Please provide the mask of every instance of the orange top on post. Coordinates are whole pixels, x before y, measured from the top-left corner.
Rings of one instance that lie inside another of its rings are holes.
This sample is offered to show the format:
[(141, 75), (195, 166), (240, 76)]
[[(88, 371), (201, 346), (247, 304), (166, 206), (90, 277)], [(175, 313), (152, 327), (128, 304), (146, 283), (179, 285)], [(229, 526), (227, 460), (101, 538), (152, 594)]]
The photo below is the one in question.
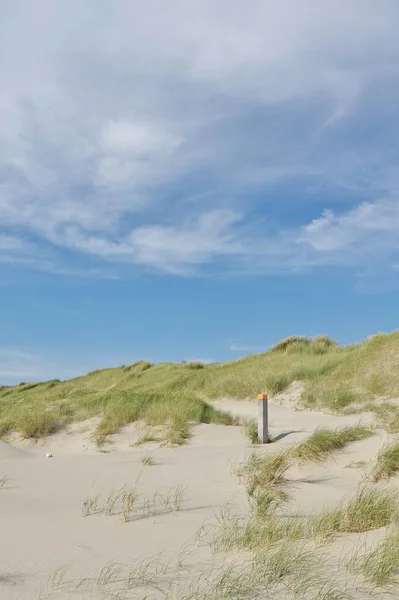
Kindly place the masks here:
[(257, 399), (260, 400), (266, 400), (268, 399), (268, 395), (265, 393), (260, 393), (259, 395), (258, 393)]

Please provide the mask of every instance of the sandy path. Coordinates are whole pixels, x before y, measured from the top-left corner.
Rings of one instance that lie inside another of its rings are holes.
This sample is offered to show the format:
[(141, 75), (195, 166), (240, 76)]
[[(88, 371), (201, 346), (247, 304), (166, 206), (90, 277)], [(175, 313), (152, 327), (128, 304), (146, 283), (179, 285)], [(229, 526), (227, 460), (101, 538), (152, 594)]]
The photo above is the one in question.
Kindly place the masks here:
[[(109, 561), (119, 561), (125, 564), (161, 552), (175, 554), (186, 544), (192, 546), (197, 532), (205, 521), (213, 518), (216, 510), (231, 502), (246, 511), (246, 494), (232, 472), (232, 467), (243, 460), (252, 450), (240, 427), (201, 425), (194, 428), (194, 436), (187, 447), (172, 449), (150, 446), (138, 449), (129, 447), (131, 428), (114, 437), (114, 447), (110, 453), (99, 453), (87, 443), (88, 432), (76, 428), (47, 440), (43, 444), (10, 446), (0, 442), (0, 478), (7, 474), (8, 480), (0, 492), (0, 598), (7, 600), (33, 600), (39, 597), (40, 589), (54, 571), (66, 565), (73, 576), (89, 574), (99, 570)], [(352, 461), (372, 460), (387, 437), (382, 434), (352, 445), (335, 460), (321, 467), (293, 469), (289, 472), (290, 485), (298, 507), (305, 512), (335, 502), (350, 492), (355, 491), (362, 475), (361, 471), (344, 467)], [(187, 489), (187, 500), (180, 512), (152, 516), (124, 524), (119, 515), (82, 517), (81, 509), (84, 499), (91, 493), (106, 494), (126, 483), (133, 485), (139, 475), (140, 494), (149, 497), (156, 491), (163, 492), (173, 486), (184, 485)], [(271, 452), (304, 438), (318, 426), (334, 427), (357, 423), (360, 417), (338, 417), (316, 413), (295, 411), (278, 404), (270, 404), (271, 433), (277, 441), (259, 451)], [(215, 404), (220, 408), (247, 417), (256, 417), (256, 403), (221, 400)], [(209, 548), (196, 548), (193, 561), (212, 561)], [(155, 466), (143, 467), (141, 457), (148, 452), (156, 460)], [(50, 450), (54, 452), (54, 459), (45, 459), (45, 453)], [(371, 415), (362, 415), (362, 422), (370, 422)], [(65, 592), (56, 598), (70, 598), (69, 592)]]

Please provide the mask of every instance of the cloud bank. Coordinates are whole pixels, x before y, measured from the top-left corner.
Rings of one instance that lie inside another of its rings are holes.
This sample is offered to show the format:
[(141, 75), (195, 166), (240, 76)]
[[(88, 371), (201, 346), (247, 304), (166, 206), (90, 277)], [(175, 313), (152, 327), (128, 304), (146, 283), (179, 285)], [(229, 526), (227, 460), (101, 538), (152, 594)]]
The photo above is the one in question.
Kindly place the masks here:
[(184, 275), (216, 271), (245, 273), (293, 271), (321, 266), (367, 267), (394, 269), (399, 262), (399, 212), (397, 107), (399, 98), (399, 7), (394, 0), (320, 0), (251, 1), (248, 5), (236, 0), (170, 0), (167, 6), (158, 0), (76, 1), (17, 0), (0, 5), (0, 70), (2, 89), (0, 104), (0, 258), (1, 262), (63, 273), (107, 273), (110, 265), (127, 275), (133, 268)]

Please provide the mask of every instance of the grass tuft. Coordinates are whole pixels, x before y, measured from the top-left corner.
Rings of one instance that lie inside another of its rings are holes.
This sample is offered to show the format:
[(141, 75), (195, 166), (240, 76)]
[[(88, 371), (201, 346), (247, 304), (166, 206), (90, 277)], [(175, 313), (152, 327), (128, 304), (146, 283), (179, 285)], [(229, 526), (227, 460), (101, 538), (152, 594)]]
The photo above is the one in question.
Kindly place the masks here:
[(256, 421), (257, 420), (250, 420), (245, 422), (244, 426), (244, 430), (245, 434), (249, 440), (252, 445), (255, 445), (259, 443), (258, 430), (258, 425)]
[(290, 453), (291, 457), (300, 461), (307, 462), (321, 462), (330, 457), (332, 453), (342, 449), (349, 443), (362, 440), (372, 435), (372, 430), (368, 427), (359, 425), (351, 427), (339, 428), (333, 430), (324, 428), (319, 428), (304, 441), (293, 447)]
[(270, 486), (282, 483), (284, 474), (290, 465), (289, 456), (289, 451), (282, 451), (269, 455), (263, 456), (253, 453), (245, 463), (239, 466), (236, 470), (236, 474), (246, 485), (249, 496), (254, 496), (255, 493), (259, 493), (269, 488)]
[(397, 523), (387, 534), (383, 541), (373, 550), (362, 556), (353, 558), (350, 563), (349, 568), (356, 573), (361, 573), (366, 581), (381, 588), (399, 584), (399, 529)]
[(140, 459), (141, 464), (144, 466), (153, 466), (157, 463), (155, 463), (155, 459), (150, 455), (148, 454), (144, 454)]
[(82, 515), (86, 517), (97, 514), (107, 516), (120, 515), (123, 522), (127, 523), (135, 519), (146, 518), (159, 514), (165, 514), (182, 510), (183, 505), (186, 500), (186, 488), (181, 485), (167, 489), (164, 493), (157, 491), (151, 496), (143, 497), (139, 492), (138, 484), (132, 487), (122, 486), (118, 489), (110, 491), (108, 495), (104, 498), (99, 495), (95, 496), (91, 494), (87, 496), (82, 505)]
[(130, 445), (133, 447), (137, 447), (147, 443), (156, 442), (160, 442), (162, 438), (159, 432), (154, 432), (154, 431), (150, 429), (146, 429), (140, 436), (137, 440), (137, 441)]
[(399, 441), (382, 448), (378, 455), (376, 463), (373, 468), (370, 477), (372, 481), (376, 482), (382, 479), (388, 479), (390, 478), (399, 471)]
[(398, 508), (398, 490), (392, 490), (362, 487), (355, 497), (347, 501), (332, 509), (326, 510), (320, 515), (313, 518), (310, 525), (312, 534), (316, 536), (326, 537), (340, 533), (361, 533), (387, 526), (397, 514)]
[(204, 365), (163, 363), (150, 365), (147, 360), (125, 367), (101, 369), (67, 381), (27, 384), (16, 386), (0, 386), (0, 436), (4, 437), (13, 431), (18, 431), (25, 437), (38, 438), (52, 433), (70, 422), (101, 416), (101, 425), (98, 432), (100, 441), (127, 424), (141, 420), (149, 424), (163, 425), (177, 417), (192, 423), (210, 423), (223, 422), (223, 417), (208, 401), (226, 396), (234, 399), (255, 398), (260, 389), (275, 394), (283, 391), (294, 381), (303, 381), (302, 397), (295, 400), (306, 406), (335, 412), (348, 413), (368, 409), (381, 416), (386, 411), (386, 426), (390, 432), (399, 431), (399, 411), (382, 407), (382, 402), (373, 402), (377, 394), (388, 406), (388, 399), (399, 397), (399, 372), (396, 366), (399, 343), (399, 331), (391, 334), (374, 336), (363, 343), (342, 347), (326, 336), (311, 338), (295, 336), (279, 342), (273, 350), (225, 363)]
[(189, 369), (196, 370), (203, 369), (205, 368), (205, 364), (203, 362), (199, 361), (192, 361), (185, 363), (184, 366)]
[(17, 428), (24, 439), (32, 438), (37, 439), (45, 437), (55, 433), (62, 428), (65, 423), (65, 418), (63, 421), (55, 419), (51, 412), (46, 410), (38, 411), (28, 408), (23, 411), (20, 415), (19, 421), (17, 424)]
[(323, 354), (338, 347), (338, 344), (327, 335), (321, 335), (314, 338), (312, 338), (305, 336), (290, 336), (280, 341), (272, 347), (271, 351), (274, 352), (297, 353)]
[(98, 495), (94, 496), (92, 495), (88, 495), (82, 504), (82, 515), (85, 517), (95, 514), (99, 511), (99, 507), (98, 506), (100, 497)]
[(121, 368), (125, 372), (129, 372), (135, 374), (139, 374), (149, 369), (153, 366), (149, 361), (141, 360), (143, 361), (138, 361), (130, 365), (127, 365)]
[(165, 425), (163, 440), (165, 445), (173, 447), (185, 445), (191, 436), (191, 429), (189, 423), (188, 423), (182, 419), (178, 419), (176, 418)]

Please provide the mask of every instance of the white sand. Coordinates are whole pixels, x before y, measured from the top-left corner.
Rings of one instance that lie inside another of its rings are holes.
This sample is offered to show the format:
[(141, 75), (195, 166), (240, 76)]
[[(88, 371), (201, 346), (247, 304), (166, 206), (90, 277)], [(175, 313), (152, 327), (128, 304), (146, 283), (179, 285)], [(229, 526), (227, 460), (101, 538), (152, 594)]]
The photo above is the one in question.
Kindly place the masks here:
[[(135, 425), (112, 437), (113, 444), (106, 447), (107, 453), (98, 452), (88, 440), (95, 424), (93, 420), (83, 425), (75, 425), (68, 431), (36, 444), (13, 441), (13, 446), (0, 441), (0, 477), (9, 476), (0, 494), (0, 598), (6, 600), (35, 600), (42, 589), (42, 598), (75, 598), (69, 593), (73, 580), (100, 571), (110, 560), (126, 564), (162, 552), (174, 555), (185, 545), (193, 547), (196, 534), (205, 521), (214, 519), (215, 511), (230, 502), (245, 511), (247, 507), (245, 491), (232, 472), (232, 467), (243, 460), (253, 451), (241, 428), (212, 425), (202, 425), (194, 427), (194, 435), (187, 447), (170, 449), (151, 444), (138, 448), (129, 447), (137, 432)], [(300, 511), (308, 512), (336, 502), (349, 493), (355, 492), (364, 472), (360, 469), (344, 467), (353, 461), (371, 461), (388, 437), (384, 432), (367, 440), (353, 444), (326, 465), (290, 469), (288, 484)], [(124, 524), (119, 516), (95, 515), (83, 518), (81, 511), (82, 503), (90, 493), (106, 495), (126, 483), (133, 485), (140, 473), (139, 488), (144, 497), (177, 485), (187, 486), (187, 501), (180, 512), (152, 516)], [(259, 452), (272, 452), (305, 438), (317, 427), (334, 427), (371, 421), (371, 415), (339, 417), (312, 412), (294, 411), (283, 404), (273, 403), (270, 407), (271, 433), (277, 441)], [(256, 402), (236, 402), (221, 400), (215, 403), (219, 408), (247, 417), (256, 417)], [(56, 595), (45, 584), (54, 572), (67, 565), (68, 585)], [(195, 548), (191, 560), (198, 565), (202, 560), (212, 563), (211, 550), (206, 547)], [(141, 457), (150, 453), (156, 462), (155, 466), (142, 467)], [(46, 459), (45, 452), (53, 452), (54, 458)], [(102, 597), (93, 592), (92, 599)]]

